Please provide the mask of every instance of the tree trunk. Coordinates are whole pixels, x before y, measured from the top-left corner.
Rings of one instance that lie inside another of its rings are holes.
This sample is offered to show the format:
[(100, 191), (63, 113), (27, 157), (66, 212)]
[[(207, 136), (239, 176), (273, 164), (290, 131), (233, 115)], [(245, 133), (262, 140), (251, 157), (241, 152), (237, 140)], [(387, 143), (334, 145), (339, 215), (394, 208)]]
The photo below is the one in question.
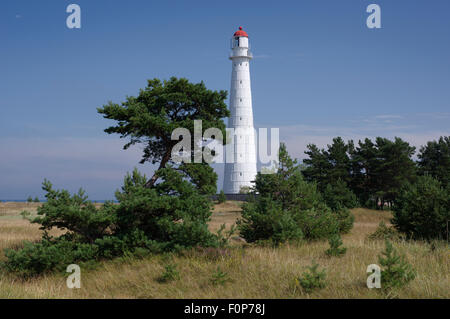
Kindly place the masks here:
[(153, 175), (147, 182), (145, 185), (145, 187), (149, 188), (153, 187), (159, 177), (157, 173), (158, 170), (164, 168), (169, 160), (170, 159), (171, 151), (171, 150), (166, 152), (162, 159), (158, 169)]

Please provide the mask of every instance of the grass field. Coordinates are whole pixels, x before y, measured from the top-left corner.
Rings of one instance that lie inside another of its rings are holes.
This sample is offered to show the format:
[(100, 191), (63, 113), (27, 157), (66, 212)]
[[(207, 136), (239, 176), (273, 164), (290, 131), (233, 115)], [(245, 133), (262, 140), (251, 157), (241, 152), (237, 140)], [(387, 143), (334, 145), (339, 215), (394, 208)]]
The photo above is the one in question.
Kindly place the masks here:
[[(429, 243), (400, 241), (394, 244), (398, 251), (404, 254), (417, 273), (416, 279), (392, 296), (388, 296), (376, 289), (369, 290), (366, 286), (366, 269), (369, 264), (378, 263), (378, 256), (384, 248), (384, 241), (368, 240), (366, 236), (375, 231), (380, 221), (389, 222), (390, 213), (358, 208), (351, 211), (355, 216), (355, 224), (351, 232), (343, 237), (344, 244), (348, 249), (346, 254), (340, 258), (328, 258), (324, 252), (328, 247), (328, 242), (317, 242), (294, 245), (284, 245), (278, 248), (252, 246), (246, 244), (236, 235), (232, 240), (232, 247), (225, 250), (192, 250), (181, 256), (153, 256), (143, 259), (131, 259), (123, 258), (103, 263), (92, 269), (82, 269), (82, 289), (67, 289), (65, 274), (52, 274), (26, 281), (17, 278), (9, 274), (0, 273), (0, 298), (385, 298), (395, 296), (401, 298), (450, 298), (450, 259), (448, 246), (443, 243), (432, 249)], [(35, 241), (40, 239), (41, 235), (37, 225), (33, 225), (20, 217), (20, 212), (24, 209), (35, 212), (39, 204), (33, 203), (0, 203), (0, 260), (4, 258), (3, 248), (20, 246), (23, 240)], [(295, 278), (299, 276), (315, 260), (327, 273), (327, 286), (323, 289), (307, 294), (294, 286)], [(234, 202), (216, 205), (210, 225), (211, 230), (215, 231), (224, 223), (230, 227), (240, 215), (239, 203)], [(176, 264), (181, 279), (166, 283), (160, 283), (159, 279), (167, 263)], [(226, 281), (223, 285), (214, 285), (211, 280), (220, 267)]]

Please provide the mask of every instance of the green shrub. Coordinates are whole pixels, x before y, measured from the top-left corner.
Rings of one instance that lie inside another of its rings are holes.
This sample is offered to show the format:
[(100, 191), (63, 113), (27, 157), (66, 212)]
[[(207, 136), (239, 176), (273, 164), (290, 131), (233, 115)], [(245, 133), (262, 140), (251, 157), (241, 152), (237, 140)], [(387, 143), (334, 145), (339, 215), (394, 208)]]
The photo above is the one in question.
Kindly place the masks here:
[(405, 234), (408, 238), (421, 239), (445, 239), (447, 235), (447, 223), (450, 219), (450, 188), (444, 189), (441, 185), (439, 181), (429, 176), (420, 176), (414, 184), (407, 184), (402, 190), (400, 194), (394, 202), (393, 211), (394, 216), (392, 222), (396, 229)]
[(278, 243), (290, 240), (298, 240), (304, 238), (309, 240), (327, 238), (336, 233), (349, 231), (353, 224), (353, 217), (348, 210), (344, 209), (334, 212), (325, 204), (316, 184), (305, 182), (299, 167), (290, 157), (287, 152), (284, 144), (282, 144), (279, 151), (279, 166), (276, 174), (264, 174), (258, 173), (252, 193), (259, 196), (251, 196), (249, 201), (243, 205), (242, 217), (238, 222), (238, 228), (242, 237), (248, 242), (267, 241)]
[(306, 292), (306, 293), (310, 293), (317, 289), (323, 289), (326, 285), (326, 274), (325, 269), (321, 270), (318, 269), (319, 265), (317, 263), (310, 266), (311, 267), (307, 267), (307, 271), (302, 274), (302, 276), (296, 279), (296, 285), (300, 285)]
[(301, 229), (305, 239), (312, 240), (325, 239), (339, 232), (339, 227), (340, 225), (336, 215), (327, 207), (324, 204), (322, 207), (312, 208), (302, 211), (298, 211), (297, 220), (298, 227)]
[(169, 250), (178, 247), (187, 247), (217, 245), (217, 237), (210, 232), (207, 224), (211, 215), (211, 203), (207, 195), (203, 195), (180, 173), (170, 168), (159, 170), (159, 175), (162, 181), (151, 188), (146, 187), (147, 178), (135, 170), (132, 175), (128, 174), (125, 178), (124, 185), (121, 191), (116, 192), (116, 197), (119, 202), (116, 212), (118, 233), (128, 233), (138, 230), (142, 231), (148, 239), (163, 243)]
[(382, 220), (375, 231), (375, 232), (369, 235), (368, 238), (372, 240), (382, 239), (385, 240), (387, 239), (392, 240), (399, 239), (400, 237), (399, 233), (393, 228), (392, 227), (388, 227)]
[(3, 263), (3, 267), (8, 271), (15, 273), (26, 278), (49, 272), (55, 270), (64, 270), (70, 264), (83, 262), (97, 259), (98, 255), (98, 247), (95, 245), (77, 243), (63, 239), (58, 240), (55, 242), (45, 239), (41, 242), (37, 243), (26, 242), (23, 248), (19, 250), (6, 249), (5, 254), (8, 260)]
[(234, 225), (231, 226), (229, 230), (226, 230), (226, 225), (224, 224), (222, 224), (217, 232), (217, 243), (218, 247), (226, 247), (229, 245), (230, 239), (236, 231), (236, 226)]
[(425, 145), (420, 148), (418, 155), (419, 160), (418, 162), (419, 174), (424, 175), (429, 175), (439, 180), (444, 187), (450, 187), (450, 136), (441, 136), (438, 140), (430, 141)]
[(225, 194), (223, 190), (221, 190), (218, 196), (218, 201), (219, 205), (221, 203), (225, 203), (227, 199)]
[(100, 257), (107, 259), (122, 256), (125, 254), (132, 255), (136, 254), (143, 255), (143, 251), (147, 251), (147, 253), (161, 253), (169, 249), (165, 243), (161, 243), (150, 239), (140, 230), (136, 230), (128, 234), (121, 234), (113, 236), (107, 236), (97, 239), (94, 244), (99, 247)]
[(158, 278), (158, 282), (163, 283), (171, 282), (172, 281), (178, 280), (180, 279), (180, 275), (176, 267), (177, 267), (175, 264), (171, 263), (164, 265), (164, 271), (162, 275)]
[(341, 207), (334, 211), (334, 213), (338, 222), (338, 232), (344, 234), (349, 233), (350, 231), (353, 227), (355, 217), (354, 216), (347, 207)]
[(47, 192), (46, 197), (47, 201), (42, 206), (38, 208), (38, 216), (31, 222), (41, 224), (40, 229), (46, 231), (56, 228), (67, 231), (81, 242), (92, 243), (97, 239), (109, 234), (115, 222), (115, 205), (109, 202), (105, 203), (101, 208), (97, 209), (91, 201), (88, 201), (84, 191), (80, 189), (78, 193), (71, 196), (67, 190), (54, 190), (51, 183), (45, 179), (43, 186), (43, 190)]
[(379, 258), (379, 262), (382, 267), (381, 276), (381, 284), (383, 289), (389, 289), (401, 287), (405, 285), (409, 282), (415, 278), (415, 273), (410, 264), (407, 263), (404, 256), (398, 255), (392, 244), (389, 240), (386, 240), (386, 249)]
[(331, 236), (329, 240), (330, 248), (326, 250), (326, 254), (329, 256), (334, 256), (339, 257), (345, 254), (347, 249), (348, 248), (342, 247), (343, 243), (341, 237), (337, 234), (332, 236)]
[(91, 244), (74, 241), (73, 235), (65, 235), (56, 239), (44, 238), (41, 242), (35, 243), (25, 243), (24, 248), (17, 250), (8, 249), (4, 251), (7, 259), (3, 264), (6, 270), (28, 277), (37, 275), (57, 270), (62, 270), (70, 264), (78, 264), (94, 260), (111, 259), (115, 257), (132, 256), (140, 258), (152, 253), (161, 253), (168, 250), (167, 246), (149, 239), (140, 231), (136, 231), (127, 235), (109, 236), (105, 236), (97, 239)]
[(334, 212), (342, 208), (354, 208), (358, 206), (358, 201), (355, 194), (348, 188), (346, 183), (340, 179), (332, 184), (327, 184), (322, 194), (325, 202)]
[(297, 240), (303, 238), (303, 233), (294, 217), (296, 217), (288, 211), (283, 210), (280, 204), (272, 200), (269, 196), (268, 198), (261, 198), (256, 201), (244, 203), (242, 213), (242, 218), (237, 222), (240, 234), (247, 242), (254, 242), (262, 240), (269, 240), (276, 244), (290, 240)]
[[(178, 251), (185, 248), (201, 246), (206, 247), (222, 247), (229, 238), (220, 233), (216, 235), (209, 232), (207, 223), (211, 214), (210, 193), (204, 194), (181, 173), (173, 169), (167, 168), (158, 172), (162, 181), (153, 187), (146, 187), (146, 177), (135, 171), (125, 177), (124, 185), (121, 192), (116, 192), (119, 205), (108, 202), (98, 209), (89, 201), (82, 190), (71, 196), (67, 190), (54, 190), (50, 182), (46, 181), (43, 184), (47, 200), (38, 210), (38, 216), (31, 221), (40, 224), (45, 233), (41, 243), (27, 243), (23, 249), (7, 251), (4, 266), (9, 271), (31, 276), (63, 268), (72, 263), (79, 263), (125, 256), (142, 258), (148, 254), (170, 251)], [(58, 238), (49, 238), (46, 233), (53, 228), (58, 228), (67, 232)], [(29, 214), (23, 213), (23, 218), (30, 218)]]
[(214, 272), (211, 278), (211, 283), (214, 285), (224, 285), (228, 282), (232, 280), (231, 279), (228, 274), (229, 273), (224, 272), (218, 267), (216, 271), (217, 272)]
[(29, 203), (32, 203), (33, 201), (33, 199), (30, 195), (27, 199), (28, 204)]

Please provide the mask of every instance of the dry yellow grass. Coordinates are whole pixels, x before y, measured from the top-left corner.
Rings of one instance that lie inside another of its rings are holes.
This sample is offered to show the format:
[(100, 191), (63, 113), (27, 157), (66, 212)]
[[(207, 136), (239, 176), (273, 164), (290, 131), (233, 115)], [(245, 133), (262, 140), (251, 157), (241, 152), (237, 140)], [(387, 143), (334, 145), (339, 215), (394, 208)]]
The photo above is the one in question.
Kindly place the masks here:
[[(165, 262), (164, 256), (153, 256), (140, 260), (132, 260), (120, 259), (103, 263), (95, 270), (82, 270), (82, 288), (71, 290), (66, 287), (66, 279), (62, 273), (44, 276), (27, 281), (21, 281), (8, 274), (0, 274), (0, 298), (386, 298), (380, 291), (370, 290), (366, 287), (366, 269), (369, 264), (378, 262), (378, 255), (385, 248), (382, 241), (369, 241), (365, 238), (376, 229), (380, 221), (389, 222), (390, 213), (355, 208), (355, 225), (350, 234), (343, 236), (344, 245), (348, 248), (347, 252), (342, 258), (329, 258), (323, 253), (328, 247), (328, 242), (317, 242), (298, 245), (287, 245), (277, 248), (235, 245), (224, 254), (214, 254), (196, 251), (189, 252), (182, 256), (173, 256), (173, 261), (181, 275), (181, 280), (162, 284), (156, 280), (162, 274)], [(396, 242), (395, 247), (404, 254), (417, 272), (417, 278), (397, 293), (399, 298), (450, 298), (450, 267), (448, 246), (443, 245), (432, 251), (427, 243), (420, 242)], [(19, 244), (23, 239), (36, 240), (40, 238), (40, 232), (37, 227), (17, 217), (23, 206), (9, 210), (8, 204), (0, 203), (0, 248), (10, 247)], [(309, 295), (294, 288), (294, 281), (313, 260), (326, 269), (328, 286)], [(239, 218), (240, 207), (237, 201), (216, 205), (210, 226), (214, 232), (224, 223), (229, 227)], [(209, 280), (218, 267), (229, 274), (231, 281), (223, 286), (213, 286)]]
[(237, 220), (240, 216), (241, 208), (241, 203), (234, 201), (227, 201), (227, 202), (215, 205), (214, 208), (210, 224), (209, 222), (209, 227), (212, 232), (216, 232), (221, 227), (224, 223), (227, 229), (231, 229), (230, 228)]
[(42, 234), (38, 225), (32, 225), (26, 220), (24, 220), (20, 214), (24, 209), (32, 213), (36, 213), (37, 208), (42, 204), (36, 203), (20, 203), (8, 202), (6, 203), (0, 203), (0, 261), (3, 257), (3, 249), (6, 248), (16, 247), (26, 240), (32, 241), (40, 239)]

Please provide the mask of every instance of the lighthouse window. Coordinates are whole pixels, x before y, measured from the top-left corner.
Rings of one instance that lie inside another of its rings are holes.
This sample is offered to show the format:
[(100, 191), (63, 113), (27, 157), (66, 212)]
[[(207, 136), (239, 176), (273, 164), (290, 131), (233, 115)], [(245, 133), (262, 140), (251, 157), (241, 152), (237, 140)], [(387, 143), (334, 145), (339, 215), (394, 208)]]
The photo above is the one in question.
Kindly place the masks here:
[(240, 102), (242, 102), (242, 99), (240, 99)]
[(235, 46), (239, 46), (239, 39), (237, 36), (235, 39)]
[[(240, 173), (240, 176), (242, 176), (242, 173)], [(241, 156), (242, 158), (242, 155)]]
[(242, 66), (242, 63), (240, 63), (240, 66)]
[(242, 80), (241, 79), (240, 84), (242, 84)]

